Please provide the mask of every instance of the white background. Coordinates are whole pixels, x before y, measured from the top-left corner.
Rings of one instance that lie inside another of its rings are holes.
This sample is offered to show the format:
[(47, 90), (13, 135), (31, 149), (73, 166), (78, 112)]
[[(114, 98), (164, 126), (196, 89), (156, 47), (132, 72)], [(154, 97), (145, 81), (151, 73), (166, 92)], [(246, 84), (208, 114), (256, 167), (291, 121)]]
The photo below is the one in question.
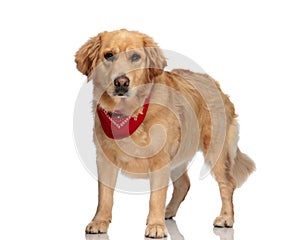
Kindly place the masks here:
[[(75, 149), (72, 130), (72, 120), (75, 101), (80, 88), (86, 78), (77, 71), (74, 62), (74, 54), (84, 42), (101, 31), (123, 28), (141, 31), (153, 37), (162, 48), (174, 50), (195, 60), (208, 73), (220, 82), (223, 90), (230, 95), (239, 115), (241, 149), (253, 158), (257, 165), (257, 170), (235, 194), (236, 223), (234, 227), (234, 239), (298, 239), (299, 215), (299, 182), (300, 117), (299, 113), (300, 15), (297, 1), (170, 1), (38, 1), (29, 0), (25, 1), (0, 1), (0, 69), (1, 73), (0, 102), (1, 123), (0, 128), (0, 239), (85, 239), (84, 228), (95, 212), (97, 199), (97, 183), (82, 166)], [(216, 183), (210, 176), (202, 181), (198, 180), (200, 165), (196, 160), (191, 169), (192, 187), (176, 218), (178, 228), (185, 239), (221, 239), (213, 231), (212, 223), (220, 209), (220, 200)], [(148, 205), (148, 195), (131, 195), (116, 193), (113, 220), (109, 230), (109, 240), (129, 239), (143, 239)], [(223, 231), (230, 235), (232, 231)], [(168, 239), (182, 239), (173, 237)]]

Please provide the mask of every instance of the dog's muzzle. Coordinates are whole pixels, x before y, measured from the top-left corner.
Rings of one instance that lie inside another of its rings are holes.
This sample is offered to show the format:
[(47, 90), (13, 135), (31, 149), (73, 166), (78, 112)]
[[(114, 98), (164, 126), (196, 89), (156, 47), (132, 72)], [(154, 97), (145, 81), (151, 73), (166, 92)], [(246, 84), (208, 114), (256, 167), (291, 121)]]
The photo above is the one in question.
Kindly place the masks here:
[(122, 96), (126, 95), (127, 91), (128, 93), (130, 81), (128, 77), (124, 75), (123, 75), (121, 76), (120, 76), (114, 79), (115, 92), (114, 93), (115, 96)]

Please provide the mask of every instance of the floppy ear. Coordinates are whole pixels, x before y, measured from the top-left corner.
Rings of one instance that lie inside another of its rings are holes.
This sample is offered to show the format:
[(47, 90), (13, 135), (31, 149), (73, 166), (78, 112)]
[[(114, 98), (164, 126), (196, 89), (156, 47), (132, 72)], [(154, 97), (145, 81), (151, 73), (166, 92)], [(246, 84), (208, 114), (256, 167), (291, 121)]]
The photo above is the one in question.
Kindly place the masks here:
[(164, 69), (167, 65), (166, 59), (165, 58), (162, 52), (158, 46), (153, 40), (153, 39), (147, 36), (145, 36), (143, 40), (148, 63), (149, 72), (150, 78), (152, 78), (162, 74), (164, 70)]
[(75, 56), (75, 61), (77, 65), (77, 69), (84, 74), (88, 76), (95, 67), (98, 62), (100, 56), (99, 55), (100, 50), (101, 46), (101, 41), (102, 33), (101, 33), (87, 41), (76, 53)]

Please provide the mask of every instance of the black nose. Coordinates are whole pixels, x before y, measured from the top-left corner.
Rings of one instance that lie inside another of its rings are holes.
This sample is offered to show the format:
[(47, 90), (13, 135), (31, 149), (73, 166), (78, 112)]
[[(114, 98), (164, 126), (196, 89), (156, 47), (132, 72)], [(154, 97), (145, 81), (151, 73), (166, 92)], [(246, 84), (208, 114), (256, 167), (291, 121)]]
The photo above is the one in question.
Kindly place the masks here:
[(129, 78), (123, 75), (124, 76), (120, 76), (115, 79), (114, 82), (115, 87), (123, 87), (128, 88), (130, 82)]

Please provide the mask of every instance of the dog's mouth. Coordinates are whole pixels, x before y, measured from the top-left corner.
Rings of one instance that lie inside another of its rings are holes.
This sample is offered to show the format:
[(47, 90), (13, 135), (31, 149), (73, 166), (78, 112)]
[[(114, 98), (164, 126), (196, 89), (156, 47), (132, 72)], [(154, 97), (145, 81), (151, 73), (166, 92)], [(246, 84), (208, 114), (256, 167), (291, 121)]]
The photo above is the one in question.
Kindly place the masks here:
[(118, 98), (128, 98), (129, 96), (128, 90), (127, 92), (115, 92), (113, 93), (113, 97)]
[(129, 90), (130, 89), (124, 89), (120, 88), (122, 89), (115, 89), (112, 95), (113, 97), (118, 98), (126, 98), (130, 97)]
[(113, 118), (118, 118), (118, 119), (124, 116), (125, 116), (120, 110), (116, 110), (112, 112), (107, 112), (108, 115)]

